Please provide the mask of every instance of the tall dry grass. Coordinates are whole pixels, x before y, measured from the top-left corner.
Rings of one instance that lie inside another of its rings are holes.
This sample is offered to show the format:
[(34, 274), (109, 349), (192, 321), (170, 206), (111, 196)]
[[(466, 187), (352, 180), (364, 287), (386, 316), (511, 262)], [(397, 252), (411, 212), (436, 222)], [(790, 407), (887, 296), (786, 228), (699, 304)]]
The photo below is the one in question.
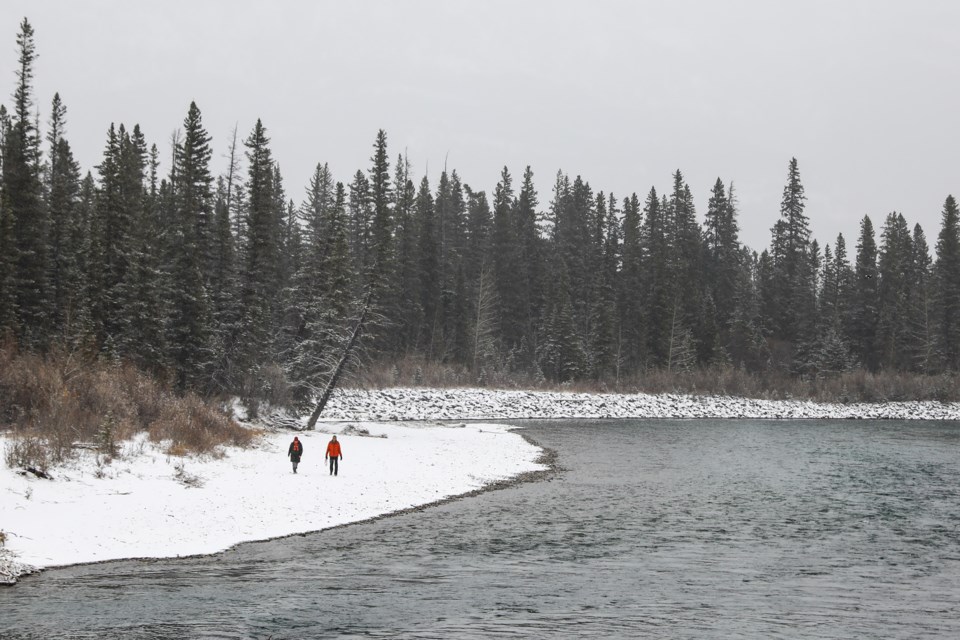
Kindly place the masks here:
[(4, 455), (9, 466), (32, 466), (44, 470), (71, 457), (78, 446), (95, 449), (107, 456), (115, 455), (120, 442), (146, 430), (153, 441), (169, 441), (171, 454), (211, 453), (220, 445), (249, 446), (258, 434), (237, 424), (219, 407), (194, 395), (178, 396), (166, 386), (130, 365), (108, 363), (63, 352), (54, 352), (44, 356), (30, 353), (20, 354), (10, 347), (0, 349), (0, 430), (12, 431), (14, 438)]
[(560, 384), (537, 379), (527, 374), (497, 371), (473, 372), (464, 367), (423, 361), (417, 358), (407, 358), (395, 361), (375, 363), (347, 382), (347, 386), (376, 389), (403, 386), (441, 388), (476, 387), (575, 391), (579, 392), (672, 393), (711, 395), (726, 395), (764, 399), (806, 399), (822, 402), (876, 402), (918, 400), (949, 402), (960, 401), (960, 376), (953, 374), (926, 375), (898, 372), (871, 372), (859, 370), (817, 379), (803, 379), (775, 372), (755, 374), (729, 366), (682, 372), (654, 369), (620, 380), (583, 380)]

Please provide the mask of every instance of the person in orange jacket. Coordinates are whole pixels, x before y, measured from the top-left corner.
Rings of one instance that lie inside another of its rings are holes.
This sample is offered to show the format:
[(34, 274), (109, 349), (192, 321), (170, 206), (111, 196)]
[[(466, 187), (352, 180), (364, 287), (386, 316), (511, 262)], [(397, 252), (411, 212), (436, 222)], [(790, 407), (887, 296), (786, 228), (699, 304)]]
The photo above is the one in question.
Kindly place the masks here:
[(300, 461), (303, 451), (303, 447), (298, 438), (295, 436), (288, 448), (288, 456), (292, 463), (293, 473), (296, 474), (298, 465)]
[(329, 457), (330, 465), (330, 475), (336, 476), (338, 473), (338, 460), (342, 460), (342, 456), (340, 444), (337, 440), (336, 434), (328, 444), (325, 456), (325, 460)]

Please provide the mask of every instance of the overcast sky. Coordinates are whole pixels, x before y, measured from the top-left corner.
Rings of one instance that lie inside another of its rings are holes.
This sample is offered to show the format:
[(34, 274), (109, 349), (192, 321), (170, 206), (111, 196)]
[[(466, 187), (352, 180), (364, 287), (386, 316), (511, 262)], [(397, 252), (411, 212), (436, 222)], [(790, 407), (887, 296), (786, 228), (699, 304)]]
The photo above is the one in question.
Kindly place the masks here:
[(109, 123), (138, 124), (167, 159), (171, 132), (181, 126), (191, 100), (196, 100), (213, 141), (218, 174), (235, 124), (244, 139), (259, 116), (266, 127), (290, 197), (299, 203), (315, 164), (328, 161), (337, 179), (348, 183), (356, 169), (367, 170), (377, 129), (387, 130), (391, 160), (406, 150), (419, 180), (427, 169), (434, 187), (444, 162), (474, 188), (492, 191), (505, 164), (518, 180), (527, 164), (535, 173), (542, 208), (547, 208), (556, 171), (583, 176), (594, 188), (619, 197), (671, 189), (671, 175), (679, 167), (693, 191), (701, 220), (715, 179), (736, 183), (743, 241), (756, 250), (768, 246), (791, 156), (798, 159), (814, 236), (824, 245), (842, 231), (852, 254), (862, 216), (869, 215), (878, 231), (887, 213), (894, 210), (923, 227), (933, 250), (945, 196), (960, 193), (960, 86), (960, 3), (949, 1), (601, 1), (252, 1), (2, 0), (0, 40), (0, 95), (9, 108), (14, 90), (19, 22), (26, 16), (36, 31), (35, 99), (46, 124), (53, 92), (59, 91), (68, 109), (67, 136), (85, 172), (100, 160)]

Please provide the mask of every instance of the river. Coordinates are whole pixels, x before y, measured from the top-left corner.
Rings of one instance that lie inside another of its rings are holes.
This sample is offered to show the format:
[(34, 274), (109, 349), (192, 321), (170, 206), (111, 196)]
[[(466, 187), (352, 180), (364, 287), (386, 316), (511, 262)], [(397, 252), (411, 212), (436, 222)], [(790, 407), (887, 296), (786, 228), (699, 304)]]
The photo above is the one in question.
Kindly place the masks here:
[(524, 422), (524, 433), (556, 452), (560, 470), (546, 481), (527, 483), (411, 513), (308, 535), (245, 545), (215, 556), (155, 561), (123, 561), (46, 571), (0, 591), (0, 637), (7, 639), (89, 638), (451, 638), (960, 638), (960, 424), (953, 422), (780, 421), (617, 421)]

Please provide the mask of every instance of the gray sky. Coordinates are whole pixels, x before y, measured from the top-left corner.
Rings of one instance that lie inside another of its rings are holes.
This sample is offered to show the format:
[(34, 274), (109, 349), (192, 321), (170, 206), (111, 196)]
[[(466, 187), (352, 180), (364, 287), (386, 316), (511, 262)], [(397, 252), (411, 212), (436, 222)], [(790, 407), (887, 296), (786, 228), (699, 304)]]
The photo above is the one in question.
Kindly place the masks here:
[(693, 191), (701, 220), (715, 178), (737, 185), (742, 241), (758, 251), (769, 244), (791, 156), (798, 159), (814, 236), (824, 245), (842, 231), (852, 255), (862, 215), (869, 214), (878, 231), (887, 213), (896, 210), (923, 226), (933, 251), (945, 196), (960, 193), (960, 89), (958, 85), (960, 3), (949, 1), (808, 0), (672, 1), (277, 1), (4, 0), (1, 5), (0, 94), (9, 107), (14, 86), (19, 22), (26, 15), (35, 29), (37, 49), (35, 96), (45, 124), (55, 90), (68, 107), (67, 137), (85, 171), (99, 162), (110, 123), (137, 124), (167, 159), (171, 131), (181, 126), (191, 100), (196, 100), (213, 140), (217, 172), (222, 172), (232, 127), (245, 139), (259, 116), (267, 127), (289, 196), (299, 203), (315, 164), (328, 161), (337, 179), (348, 182), (357, 169), (367, 170), (377, 129), (387, 130), (391, 162), (405, 149), (419, 179), (427, 168), (434, 187), (445, 158), (473, 188), (492, 192), (504, 164), (518, 180), (527, 164), (534, 169), (542, 208), (547, 208), (558, 168), (618, 197), (670, 189), (672, 171), (680, 168)]

